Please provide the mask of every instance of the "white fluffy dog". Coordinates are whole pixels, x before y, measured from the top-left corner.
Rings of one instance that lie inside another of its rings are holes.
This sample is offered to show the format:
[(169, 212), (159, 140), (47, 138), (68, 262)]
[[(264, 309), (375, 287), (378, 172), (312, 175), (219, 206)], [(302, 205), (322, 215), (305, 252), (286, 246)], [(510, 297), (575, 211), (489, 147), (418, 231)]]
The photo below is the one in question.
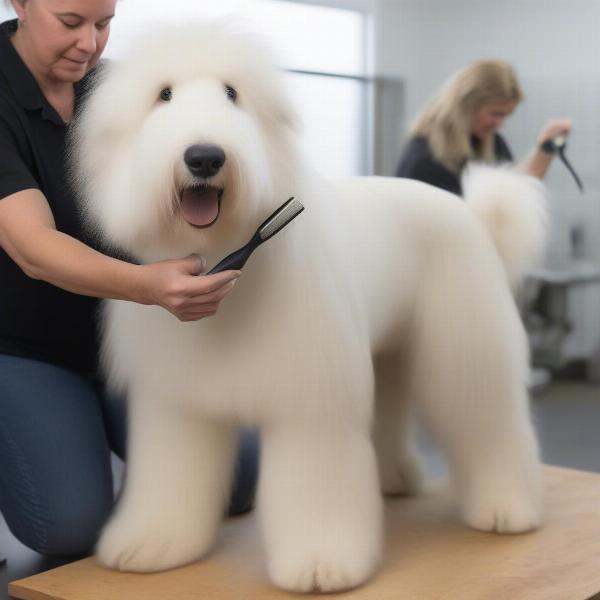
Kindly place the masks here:
[[(105, 354), (110, 381), (128, 391), (130, 406), (128, 474), (123, 495), (96, 551), (102, 565), (127, 571), (158, 571), (197, 561), (211, 549), (231, 485), (238, 424), (255, 424), (261, 428), (262, 458), (258, 503), (270, 577), (277, 586), (296, 591), (335, 591), (359, 585), (373, 575), (382, 554), (382, 492), (392, 494), (417, 493), (420, 483), (419, 461), (409, 439), (409, 409), (417, 403), (445, 452), (457, 487), (464, 522), (480, 530), (516, 533), (530, 530), (540, 523), (539, 454), (527, 411), (528, 356), (526, 341), (508, 281), (516, 282), (542, 245), (541, 191), (528, 178), (505, 170), (479, 169), (467, 186), (476, 208), (446, 192), (415, 181), (372, 177), (333, 182), (320, 179), (300, 156), (280, 72), (255, 41), (224, 26), (194, 27), (154, 34), (141, 40), (126, 60), (108, 67), (78, 122), (74, 157), (86, 215), (110, 241), (144, 262), (202, 253), (210, 266), (246, 242), (266, 216), (292, 195), (307, 207), (296, 220), (252, 255), (237, 285), (213, 318), (184, 324), (159, 307), (111, 300), (106, 311)], [(206, 172), (189, 155), (214, 151), (221, 158)]]

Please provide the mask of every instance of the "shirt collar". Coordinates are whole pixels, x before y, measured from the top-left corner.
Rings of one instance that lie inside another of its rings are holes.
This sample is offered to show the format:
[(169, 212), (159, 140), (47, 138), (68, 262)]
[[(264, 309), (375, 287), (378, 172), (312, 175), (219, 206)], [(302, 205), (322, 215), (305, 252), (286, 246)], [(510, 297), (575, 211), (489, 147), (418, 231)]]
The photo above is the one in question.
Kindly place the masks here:
[(44, 108), (47, 103), (37, 82), (11, 43), (10, 38), (17, 29), (17, 20), (15, 19), (0, 24), (0, 68), (4, 73), (16, 100), (25, 110), (32, 110)]

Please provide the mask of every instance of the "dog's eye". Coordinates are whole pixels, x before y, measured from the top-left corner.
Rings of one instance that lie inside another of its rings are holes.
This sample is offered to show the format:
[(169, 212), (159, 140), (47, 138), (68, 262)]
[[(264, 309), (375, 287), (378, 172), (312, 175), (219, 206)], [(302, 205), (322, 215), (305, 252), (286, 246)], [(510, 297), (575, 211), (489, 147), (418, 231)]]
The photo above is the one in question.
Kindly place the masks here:
[(225, 85), (224, 87), (226, 95), (231, 101), (235, 103), (237, 99), (237, 91), (232, 87), (228, 85)]
[(165, 87), (167, 88), (162, 89), (159, 95), (160, 100), (165, 101), (163, 102), (168, 102), (171, 100), (172, 96), (172, 91), (170, 87)]

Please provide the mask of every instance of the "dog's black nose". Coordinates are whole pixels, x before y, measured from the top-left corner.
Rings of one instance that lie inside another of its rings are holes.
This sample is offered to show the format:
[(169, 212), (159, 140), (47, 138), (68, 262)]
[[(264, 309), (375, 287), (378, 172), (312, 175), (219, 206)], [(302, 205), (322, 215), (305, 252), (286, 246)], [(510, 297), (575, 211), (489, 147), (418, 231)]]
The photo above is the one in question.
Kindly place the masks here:
[(197, 144), (189, 147), (185, 150), (184, 156), (184, 160), (189, 170), (193, 175), (206, 178), (213, 176), (218, 173), (225, 162), (226, 158), (224, 150), (219, 146), (210, 144), (204, 145)]

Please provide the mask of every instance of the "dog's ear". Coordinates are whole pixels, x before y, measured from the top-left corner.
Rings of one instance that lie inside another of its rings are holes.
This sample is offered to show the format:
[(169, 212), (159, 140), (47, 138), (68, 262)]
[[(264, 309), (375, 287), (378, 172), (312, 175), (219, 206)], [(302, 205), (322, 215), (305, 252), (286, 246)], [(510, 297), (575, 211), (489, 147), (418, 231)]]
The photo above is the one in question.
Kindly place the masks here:
[[(258, 109), (256, 114), (260, 121), (266, 127), (268, 131), (276, 132), (278, 131), (282, 132), (301, 133), (303, 124), (300, 116), (293, 106), (280, 99), (270, 98), (270, 102), (266, 103)], [(255, 111), (258, 108), (254, 107)]]
[(281, 123), (286, 127), (291, 130), (295, 132), (300, 132), (302, 128), (302, 120), (296, 109), (289, 105), (284, 107), (279, 107), (278, 116)]
[(279, 126), (283, 125), (285, 128), (294, 132), (300, 132), (302, 129), (302, 120), (296, 106), (292, 100), (293, 94), (283, 71), (278, 71), (279, 78), (276, 84), (271, 87), (270, 96), (271, 111), (277, 120)]

